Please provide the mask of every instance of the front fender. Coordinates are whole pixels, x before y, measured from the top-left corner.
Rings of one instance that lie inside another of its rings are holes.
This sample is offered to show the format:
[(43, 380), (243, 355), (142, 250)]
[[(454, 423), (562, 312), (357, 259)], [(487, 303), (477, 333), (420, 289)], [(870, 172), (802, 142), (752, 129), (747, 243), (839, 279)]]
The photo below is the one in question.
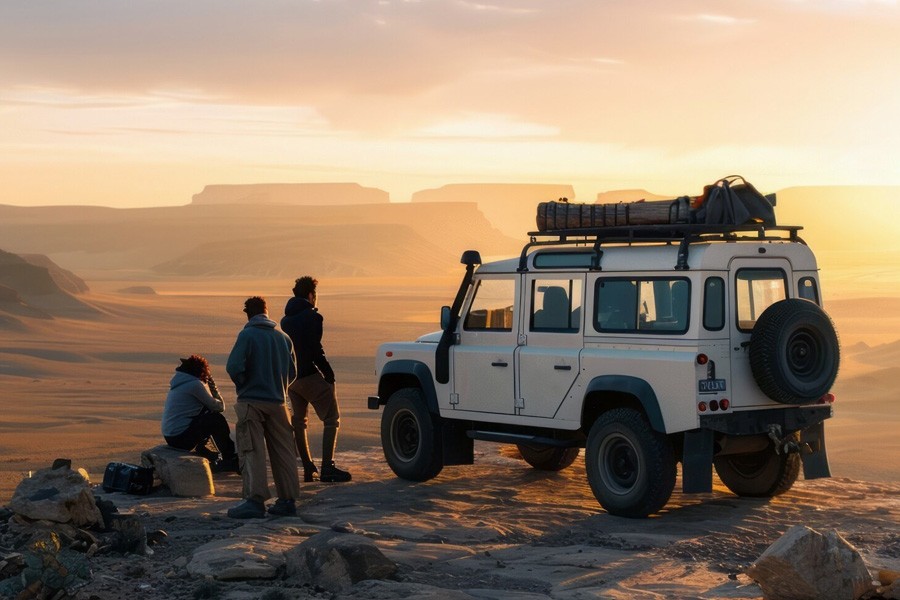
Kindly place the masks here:
[(419, 387), (423, 392), (429, 411), (435, 414), (439, 414), (438, 403), (431, 370), (425, 363), (416, 360), (402, 359), (387, 362), (382, 369), (378, 387), (378, 394), (382, 404), (386, 403), (391, 394), (404, 387)]
[(586, 397), (592, 393), (611, 393), (628, 395), (635, 398), (640, 404), (652, 428), (658, 432), (666, 433), (663, 417), (656, 395), (652, 387), (644, 380), (633, 376), (621, 375), (604, 375), (593, 378), (587, 386), (585, 393)]

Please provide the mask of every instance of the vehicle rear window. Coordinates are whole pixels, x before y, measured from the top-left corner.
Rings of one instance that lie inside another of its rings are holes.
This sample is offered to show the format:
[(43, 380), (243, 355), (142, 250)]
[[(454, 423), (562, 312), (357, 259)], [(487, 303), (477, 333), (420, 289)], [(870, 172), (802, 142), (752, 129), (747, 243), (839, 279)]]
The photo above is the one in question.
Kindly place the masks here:
[(785, 274), (781, 269), (739, 269), (736, 275), (736, 308), (738, 329), (742, 331), (751, 331), (759, 317), (769, 306), (787, 297), (787, 282)]

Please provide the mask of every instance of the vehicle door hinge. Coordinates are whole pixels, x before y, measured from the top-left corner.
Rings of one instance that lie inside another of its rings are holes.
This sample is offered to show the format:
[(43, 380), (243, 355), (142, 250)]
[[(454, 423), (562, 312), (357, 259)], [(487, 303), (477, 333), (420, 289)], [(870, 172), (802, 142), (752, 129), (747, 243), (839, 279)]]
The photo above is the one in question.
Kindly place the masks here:
[(521, 346), (523, 346), (527, 344), (527, 335), (525, 334), (519, 333), (518, 336), (517, 344)]
[(459, 404), (459, 394), (457, 393), (451, 393), (450, 396), (450, 402), (449, 400), (450, 405), (455, 406)]
[(525, 399), (523, 398), (516, 398), (515, 401), (514, 405), (516, 409), (524, 409), (525, 407)]

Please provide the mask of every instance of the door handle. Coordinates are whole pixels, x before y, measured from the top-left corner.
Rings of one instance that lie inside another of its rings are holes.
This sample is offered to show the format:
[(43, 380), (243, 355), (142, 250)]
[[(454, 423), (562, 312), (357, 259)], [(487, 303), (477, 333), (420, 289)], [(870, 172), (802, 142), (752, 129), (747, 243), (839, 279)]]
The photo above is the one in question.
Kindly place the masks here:
[(508, 363), (506, 362), (502, 362), (496, 361), (491, 363), (491, 366), (500, 367), (507, 367), (508, 365)]
[(554, 368), (555, 370), (568, 371), (572, 369), (573, 368), (569, 365), (555, 365)]

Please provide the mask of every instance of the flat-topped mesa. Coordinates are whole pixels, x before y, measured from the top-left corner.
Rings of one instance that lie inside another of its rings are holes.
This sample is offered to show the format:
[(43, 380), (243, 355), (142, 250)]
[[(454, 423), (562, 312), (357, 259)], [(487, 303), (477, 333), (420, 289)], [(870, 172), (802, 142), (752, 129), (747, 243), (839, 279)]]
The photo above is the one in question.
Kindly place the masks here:
[(524, 233), (534, 229), (533, 210), (538, 203), (564, 197), (572, 201), (575, 195), (574, 188), (567, 184), (526, 184), (504, 183), (475, 183), (471, 184), (450, 184), (434, 189), (428, 189), (415, 192), (411, 199), (412, 203), (457, 202), (476, 202), (479, 209), (491, 223), (506, 235), (519, 240)]
[(206, 185), (202, 191), (192, 196), (192, 205), (238, 204), (345, 205), (368, 204), (385, 204), (390, 202), (389, 192), (375, 188), (364, 187), (356, 183), (278, 183), (276, 184), (222, 184)]

